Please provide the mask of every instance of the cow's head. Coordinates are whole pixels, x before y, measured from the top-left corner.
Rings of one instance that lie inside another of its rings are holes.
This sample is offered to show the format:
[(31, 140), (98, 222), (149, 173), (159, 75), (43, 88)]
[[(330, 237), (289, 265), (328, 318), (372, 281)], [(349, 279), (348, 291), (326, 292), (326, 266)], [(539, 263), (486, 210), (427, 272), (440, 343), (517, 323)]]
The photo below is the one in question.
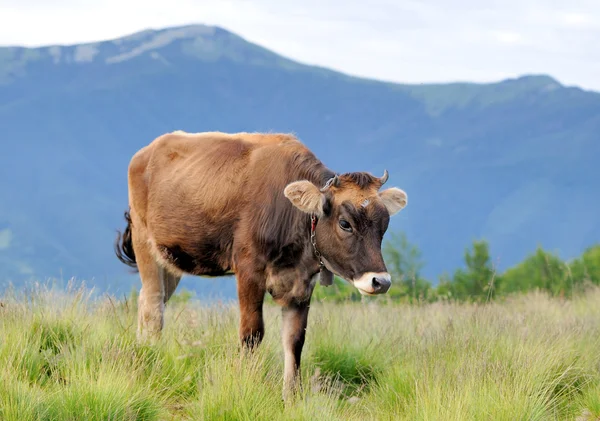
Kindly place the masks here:
[(345, 174), (332, 178), (326, 186), (321, 189), (309, 181), (304, 180), (293, 182), (286, 186), (284, 193), (295, 207), (306, 213), (314, 215), (318, 218), (315, 234), (316, 245), (324, 263), (329, 270), (350, 282), (363, 294), (370, 295), (386, 293), (391, 285), (391, 278), (386, 268), (381, 251), (382, 239), (388, 227), (390, 217), (407, 205), (407, 194), (402, 190), (394, 187), (379, 191), (388, 178), (388, 174), (386, 170), (384, 175), (380, 178), (361, 172)]

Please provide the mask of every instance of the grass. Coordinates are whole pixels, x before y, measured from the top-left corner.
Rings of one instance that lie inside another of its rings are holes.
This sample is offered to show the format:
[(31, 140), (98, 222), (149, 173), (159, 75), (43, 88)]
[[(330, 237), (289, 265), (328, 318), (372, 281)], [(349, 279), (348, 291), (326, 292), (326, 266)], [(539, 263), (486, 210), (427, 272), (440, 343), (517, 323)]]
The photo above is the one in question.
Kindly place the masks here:
[(106, 298), (92, 300), (84, 289), (62, 292), (40, 287), (16, 294), (12, 292), (0, 298), (0, 420), (8, 420), (354, 420), (599, 420), (600, 412), (600, 288), (567, 301), (535, 292), (484, 305), (443, 303), (420, 305), (382, 305), (374, 303), (312, 304), (303, 361), (303, 391), (298, 400), (286, 407), (281, 400), (283, 358), (280, 337), (281, 316), (278, 307), (266, 306), (266, 338), (256, 354), (241, 358), (237, 341), (238, 311), (235, 305), (215, 303), (211, 307), (176, 299), (167, 310), (164, 338), (155, 345), (138, 344), (135, 339), (136, 303)]

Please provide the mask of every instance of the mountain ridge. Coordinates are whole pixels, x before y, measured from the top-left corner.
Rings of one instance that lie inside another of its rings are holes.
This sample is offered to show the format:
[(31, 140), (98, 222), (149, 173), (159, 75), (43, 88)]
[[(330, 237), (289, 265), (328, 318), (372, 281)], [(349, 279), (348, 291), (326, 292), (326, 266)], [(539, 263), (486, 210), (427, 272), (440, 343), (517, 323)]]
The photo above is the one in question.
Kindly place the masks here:
[[(163, 41), (153, 40), (158, 43), (153, 47), (163, 47), (178, 39), (188, 39), (203, 35), (214, 35), (220, 33), (227, 35), (279, 58), (302, 68), (319, 69), (329, 73), (369, 83), (380, 83), (402, 87), (427, 87), (431, 88), (474, 87), (491, 86), (504, 83), (530, 81), (536, 81), (537, 83), (556, 84), (562, 87), (573, 88), (588, 92), (599, 93), (593, 90), (585, 89), (575, 85), (567, 86), (548, 74), (523, 74), (519, 76), (509, 77), (487, 82), (456, 81), (417, 83), (405, 83), (370, 77), (359, 76), (346, 72), (317, 65), (304, 63), (263, 47), (219, 25), (208, 25), (195, 23), (184, 25), (177, 25), (162, 27), (150, 27), (119, 36), (80, 43), (53, 43), (34, 46), (8, 45), (0, 45), (0, 49), (15, 49), (35, 51), (47, 50), (52, 54), (56, 54), (56, 49), (85, 49), (89, 47), (96, 47), (103, 44), (114, 44), (118, 46), (131, 42), (146, 40), (153, 36), (164, 36)], [(74, 59), (75, 62), (88, 62), (94, 60), (87, 58), (94, 55), (91, 53), (79, 52), (80, 60)], [(118, 55), (107, 59), (107, 63), (118, 60)]]

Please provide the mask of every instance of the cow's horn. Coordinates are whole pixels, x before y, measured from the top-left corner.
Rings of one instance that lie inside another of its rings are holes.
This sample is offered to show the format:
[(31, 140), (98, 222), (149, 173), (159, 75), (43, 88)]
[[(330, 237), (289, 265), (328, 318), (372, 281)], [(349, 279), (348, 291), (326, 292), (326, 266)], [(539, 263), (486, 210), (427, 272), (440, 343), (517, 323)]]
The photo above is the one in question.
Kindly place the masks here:
[(384, 185), (387, 181), (389, 177), (389, 174), (386, 168), (384, 171), (384, 175), (380, 178), (379, 178), (381, 185)]
[(324, 187), (322, 188), (321, 189), (322, 192), (326, 191), (329, 187), (333, 186), (338, 187), (339, 185), (339, 181), (337, 173), (335, 176), (328, 180)]

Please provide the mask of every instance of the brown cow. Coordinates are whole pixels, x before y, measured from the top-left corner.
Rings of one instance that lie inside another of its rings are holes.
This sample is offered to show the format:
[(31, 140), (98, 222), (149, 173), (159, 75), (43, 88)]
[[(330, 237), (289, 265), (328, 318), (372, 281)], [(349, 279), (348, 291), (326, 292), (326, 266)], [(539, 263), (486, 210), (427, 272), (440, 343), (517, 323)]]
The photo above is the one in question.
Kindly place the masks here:
[(239, 337), (244, 348), (258, 345), (264, 336), (263, 301), (267, 290), (282, 308), (283, 321), (282, 340), (285, 353), (283, 397), (296, 388), (310, 302), (317, 275), (321, 272), (321, 282), (328, 284), (333, 272), (350, 282), (363, 294), (372, 295), (386, 293), (392, 283), (381, 254), (381, 243), (391, 216), (407, 205), (407, 196), (403, 190), (392, 188), (378, 192), (388, 177), (387, 170), (380, 179), (362, 171), (337, 175), (323, 165), (310, 150), (292, 135), (249, 133), (228, 134), (216, 132), (191, 134), (178, 131), (160, 136), (133, 156), (128, 169), (129, 211), (125, 213), (127, 225), (123, 235), (119, 234), (115, 247), (118, 259), (139, 270), (142, 286), (139, 297), (138, 337), (157, 336), (162, 329), (164, 307), (176, 288), (183, 274), (202, 276), (236, 275), (240, 313)]

